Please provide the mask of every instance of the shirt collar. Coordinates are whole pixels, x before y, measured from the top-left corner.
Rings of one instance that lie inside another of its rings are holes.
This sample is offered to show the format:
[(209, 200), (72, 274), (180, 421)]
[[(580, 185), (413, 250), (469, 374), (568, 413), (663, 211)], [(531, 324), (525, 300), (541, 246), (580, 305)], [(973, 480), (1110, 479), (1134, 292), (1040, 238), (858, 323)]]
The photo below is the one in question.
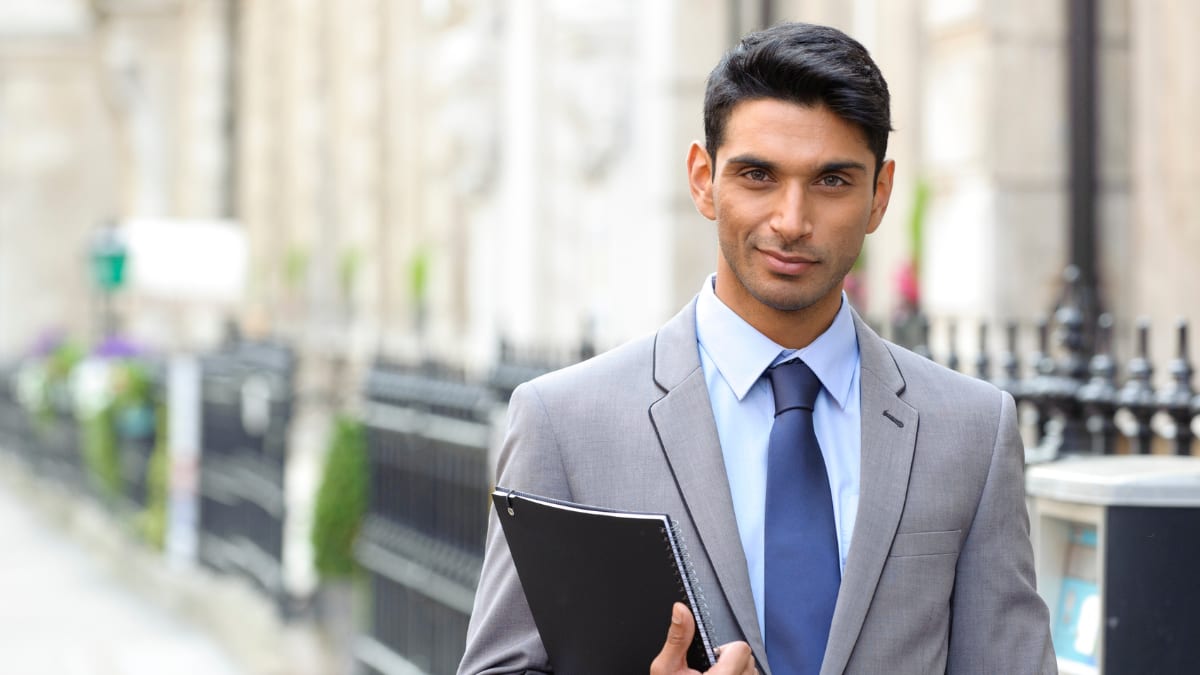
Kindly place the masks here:
[(740, 402), (768, 367), (798, 357), (808, 365), (840, 407), (845, 408), (851, 392), (854, 373), (859, 363), (858, 341), (848, 301), (844, 293), (839, 311), (830, 327), (807, 346), (799, 350), (788, 350), (765, 336), (739, 316), (714, 294), (715, 274), (707, 278), (698, 297), (696, 307), (697, 337), (701, 347), (711, 359)]

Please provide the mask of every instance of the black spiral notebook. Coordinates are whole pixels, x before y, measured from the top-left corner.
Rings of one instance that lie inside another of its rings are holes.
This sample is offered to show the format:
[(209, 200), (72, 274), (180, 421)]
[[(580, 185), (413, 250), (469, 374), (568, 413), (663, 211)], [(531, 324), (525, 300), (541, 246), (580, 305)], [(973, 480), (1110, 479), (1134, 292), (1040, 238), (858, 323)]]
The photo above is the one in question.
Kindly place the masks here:
[(696, 619), (697, 630), (688, 653), (688, 666), (704, 672), (716, 661), (702, 594), (696, 583), (683, 542), (669, 515), (618, 511), (570, 503), (497, 487), (492, 498), (533, 617), (555, 672), (571, 675), (645, 674), (665, 641), (674, 601), (686, 603)]

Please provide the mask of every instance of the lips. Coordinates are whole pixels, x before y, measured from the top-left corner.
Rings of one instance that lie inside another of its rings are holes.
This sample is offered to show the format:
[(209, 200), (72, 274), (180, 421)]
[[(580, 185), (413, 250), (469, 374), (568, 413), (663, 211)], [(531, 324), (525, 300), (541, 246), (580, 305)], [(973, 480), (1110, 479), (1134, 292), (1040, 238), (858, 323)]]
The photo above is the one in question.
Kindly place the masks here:
[(818, 263), (813, 259), (806, 256), (758, 249), (763, 255), (767, 268), (774, 273), (793, 276), (801, 274)]

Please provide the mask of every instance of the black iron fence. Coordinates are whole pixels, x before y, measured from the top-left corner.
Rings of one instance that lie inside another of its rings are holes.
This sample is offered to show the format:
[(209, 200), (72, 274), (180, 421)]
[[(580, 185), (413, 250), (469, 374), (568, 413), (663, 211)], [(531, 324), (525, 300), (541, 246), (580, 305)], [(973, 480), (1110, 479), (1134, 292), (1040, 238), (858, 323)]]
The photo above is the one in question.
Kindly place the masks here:
[(28, 413), (18, 400), (16, 379), (17, 367), (13, 364), (0, 365), (0, 449), (28, 460), (28, 450), (31, 444), (31, 427)]
[(287, 442), (293, 406), (295, 358), (291, 348), (279, 344), (242, 342), (201, 358), (201, 447), (199, 491), (199, 558), (204, 564), (223, 572), (242, 575), (277, 601), (284, 615), (291, 611), (291, 601), (283, 579), (284, 529), (286, 510), (285, 477)]
[(69, 391), (64, 385), (51, 388), (45, 406), (29, 415), (27, 443), (25, 453), (36, 473), (52, 480), (72, 490), (85, 490), (90, 487), (85, 467), (85, 461), (80, 448), (81, 436), (79, 423), (72, 408)]
[[(283, 571), (287, 437), (292, 414), (294, 356), (290, 348), (273, 343), (234, 343), (201, 359), (201, 449), (199, 480), (198, 554), (202, 563), (220, 571), (244, 576), (278, 602), (282, 615), (289, 616), (304, 600), (290, 597), (285, 587)], [(34, 474), (76, 493), (89, 495), (112, 507), (121, 519), (130, 519), (150, 544), (161, 547), (165, 533), (169, 462), (163, 433), (166, 416), (166, 363), (151, 357), (111, 361), (109, 388), (95, 412), (77, 420), (69, 376), (46, 378), (35, 374), (22, 400), (18, 393), (22, 363), (0, 366), (0, 447), (20, 458)]]
[(489, 500), (489, 449), (496, 399), (485, 385), (470, 382), (461, 374), (437, 367), (407, 368), (382, 366), (375, 367), (367, 378), (365, 415), (370, 469), (368, 508), (356, 548), (357, 558), (370, 575), (371, 607), (369, 624), (355, 647), (357, 660), (368, 673), (404, 672), (409, 665), (431, 673), (453, 673), (460, 659), (482, 559)]
[[(1181, 455), (1197, 454), (1196, 425), (1200, 413), (1200, 398), (1192, 384), (1194, 369), (1189, 356), (1189, 325), (1184, 319), (1174, 323), (1175, 351), (1164, 367), (1170, 378), (1155, 383), (1156, 366), (1149, 352), (1150, 322), (1139, 319), (1134, 330), (1135, 351), (1124, 363), (1112, 352), (1114, 321), (1110, 315), (1101, 315), (1095, 327), (1085, 326), (1081, 313), (1068, 306), (1049, 319), (1041, 319), (1026, 327), (1011, 321), (998, 327), (978, 322), (973, 362), (968, 367), (959, 356), (957, 323), (949, 320), (943, 324), (946, 349), (936, 360), (953, 369), (991, 381), (1012, 394), (1022, 408), (1032, 442), (1028, 455), (1044, 461), (1068, 455), (1169, 452)], [(929, 349), (929, 327), (927, 321), (913, 350), (933, 359)], [(1023, 332), (1033, 331), (1034, 350), (1021, 354), (1018, 347)], [(990, 350), (989, 335), (1000, 331), (999, 350)]]
[[(147, 359), (138, 366), (145, 375), (145, 398), (132, 405), (119, 400), (112, 402), (94, 418), (79, 419), (66, 381), (47, 384), (38, 395), (39, 403), (31, 409), (27, 401), (23, 406), (17, 394), (19, 364), (0, 367), (0, 446), (21, 457), (34, 473), (74, 492), (92, 494), (129, 513), (139, 513), (147, 507), (149, 469), (158, 434), (158, 407), (163, 398), (163, 371), (159, 363)], [(112, 483), (106, 483), (110, 470)]]
[(370, 471), (368, 510), (357, 546), (358, 560), (369, 571), (372, 603), (369, 623), (355, 648), (358, 661), (370, 673), (402, 673), (414, 666), (428, 673), (453, 673), (462, 655), (475, 589), (482, 562), (494, 463), (489, 454), (501, 429), (504, 409), (514, 387), (533, 377), (595, 354), (587, 340), (577, 350), (519, 349), (502, 342), (498, 361), (485, 380), (473, 381), (449, 367), (427, 364), (417, 367), (377, 365), (367, 378), (365, 415)]
[(590, 338), (586, 338), (574, 349), (555, 349), (544, 347), (532, 347), (521, 348), (506, 340), (500, 340), (498, 359), (488, 377), (488, 383), (499, 399), (506, 402), (517, 386), (540, 375), (576, 362), (586, 360), (596, 354), (596, 349)]

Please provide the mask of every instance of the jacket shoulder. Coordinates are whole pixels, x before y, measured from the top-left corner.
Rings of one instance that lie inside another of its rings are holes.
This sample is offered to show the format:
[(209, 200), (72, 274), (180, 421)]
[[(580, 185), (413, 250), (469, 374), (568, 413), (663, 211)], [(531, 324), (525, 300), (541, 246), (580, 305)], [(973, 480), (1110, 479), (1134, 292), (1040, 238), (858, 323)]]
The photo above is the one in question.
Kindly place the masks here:
[(983, 406), (990, 411), (999, 412), (1000, 400), (1004, 393), (990, 382), (948, 368), (891, 342), (884, 342), (905, 382), (904, 398), (935, 406), (952, 406), (960, 409), (964, 406)]

